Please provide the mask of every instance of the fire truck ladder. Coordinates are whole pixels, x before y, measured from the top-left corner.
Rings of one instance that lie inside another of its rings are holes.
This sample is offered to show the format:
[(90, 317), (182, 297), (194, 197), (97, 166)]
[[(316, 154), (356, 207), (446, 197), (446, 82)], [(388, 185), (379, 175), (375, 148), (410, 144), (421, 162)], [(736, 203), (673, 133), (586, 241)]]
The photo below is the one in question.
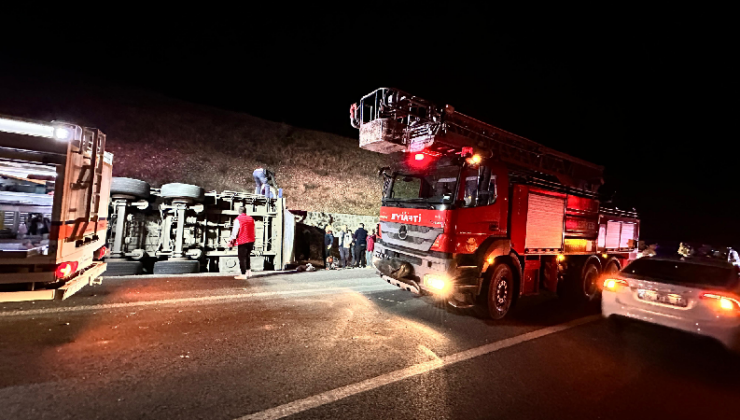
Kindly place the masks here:
[(557, 177), (564, 184), (594, 191), (600, 186), (604, 168), (600, 166), (551, 149), (533, 141), (501, 129), (458, 112), (448, 105), (440, 107), (429, 101), (393, 88), (381, 88), (363, 97), (361, 104), (361, 120), (366, 121), (378, 118), (387, 119), (403, 127), (402, 134), (395, 139), (411, 152), (425, 150), (444, 154), (459, 153), (463, 147), (471, 147), (478, 152), (489, 153), (497, 159), (530, 170)]
[[(75, 186), (77, 188), (85, 188), (87, 192), (86, 196), (88, 201), (85, 210), (85, 217), (76, 219), (72, 233), (67, 241), (84, 241), (84, 236), (90, 223), (95, 223), (95, 227), (94, 232), (98, 232), (100, 203), (105, 153), (105, 148), (106, 136), (97, 129), (91, 129), (85, 128), (83, 134), (79, 152), (83, 157), (83, 159), (89, 159), (89, 163), (83, 166)], [(90, 149), (90, 156), (88, 157), (86, 152)]]
[[(556, 176), (564, 185), (577, 185), (582, 188), (596, 190), (601, 184), (601, 179), (603, 172), (603, 167), (548, 148), (533, 141), (482, 122), (457, 112), (446, 113), (441, 129), (445, 135), (441, 137), (441, 143), (454, 147), (470, 147), (488, 152), (502, 161), (545, 174)], [(429, 132), (434, 132), (435, 128), (430, 125)]]

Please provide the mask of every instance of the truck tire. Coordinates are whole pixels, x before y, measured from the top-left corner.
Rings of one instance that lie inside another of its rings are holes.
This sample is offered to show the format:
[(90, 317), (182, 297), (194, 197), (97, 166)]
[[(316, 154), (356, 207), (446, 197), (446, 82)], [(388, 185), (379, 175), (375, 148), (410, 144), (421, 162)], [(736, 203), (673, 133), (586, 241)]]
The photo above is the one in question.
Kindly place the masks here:
[(181, 274), (196, 273), (200, 271), (200, 262), (195, 260), (164, 260), (155, 262), (153, 269), (153, 274)]
[(203, 198), (204, 192), (202, 188), (194, 185), (177, 183), (169, 183), (171, 184), (166, 184), (161, 187), (161, 196), (165, 198), (188, 198), (197, 201), (201, 201)]
[(490, 318), (496, 320), (504, 318), (512, 307), (515, 299), (516, 290), (515, 279), (512, 269), (506, 263), (499, 263), (493, 269), (487, 288), (486, 301)]
[(118, 276), (137, 275), (142, 273), (143, 265), (140, 261), (134, 261), (118, 259), (107, 260), (107, 266), (106, 270), (103, 274), (103, 277)]
[(612, 276), (618, 272), (621, 268), (619, 263), (617, 259), (612, 259), (607, 262), (607, 263), (603, 272), (604, 276)]
[(583, 268), (568, 281), (569, 285), (567, 293), (567, 297), (581, 303), (586, 303), (596, 301), (600, 295), (599, 281), (601, 277), (599, 269), (594, 263), (587, 263)]
[(129, 195), (138, 198), (147, 199), (150, 195), (150, 185), (144, 181), (141, 180), (123, 177), (113, 177), (111, 182), (110, 195)]

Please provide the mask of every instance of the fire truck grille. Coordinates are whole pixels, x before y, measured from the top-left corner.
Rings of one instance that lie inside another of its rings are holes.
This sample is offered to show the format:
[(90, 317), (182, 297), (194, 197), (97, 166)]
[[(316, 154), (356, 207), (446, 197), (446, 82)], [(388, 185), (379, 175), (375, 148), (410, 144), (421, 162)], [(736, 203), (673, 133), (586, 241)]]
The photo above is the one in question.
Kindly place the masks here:
[(390, 222), (381, 222), (381, 230), (383, 237), (383, 242), (388, 245), (396, 245), (413, 249), (425, 252), (430, 250), (431, 247), (439, 234), (444, 231), (440, 228), (433, 228), (429, 227)]

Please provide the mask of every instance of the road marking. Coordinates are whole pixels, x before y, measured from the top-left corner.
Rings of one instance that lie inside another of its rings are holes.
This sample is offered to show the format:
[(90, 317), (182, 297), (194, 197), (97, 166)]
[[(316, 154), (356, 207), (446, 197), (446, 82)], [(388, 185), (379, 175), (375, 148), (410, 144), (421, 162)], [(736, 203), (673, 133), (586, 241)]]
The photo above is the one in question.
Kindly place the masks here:
[(188, 303), (194, 304), (227, 301), (234, 301), (286, 295), (305, 295), (333, 293), (337, 294), (360, 293), (394, 290), (389, 288), (387, 284), (378, 282), (378, 285), (353, 287), (355, 288), (341, 287), (314, 289), (308, 289), (235, 294), (200, 297), (128, 302), (51, 308), (0, 312), (0, 318), (19, 316), (40, 315), (103, 310), (145, 306), (158, 306)]
[(272, 420), (282, 418), (335, 402), (342, 399), (400, 381), (457, 363), (495, 352), (500, 350), (589, 323), (601, 318), (601, 315), (594, 315), (570, 321), (566, 323), (544, 328), (450, 355), (437, 359), (425, 362), (332, 390), (266, 410), (241, 417), (235, 420)]
[(429, 348), (421, 344), (419, 346), (420, 351), (421, 350), (426, 354), (434, 359), (441, 360), (440, 357)]

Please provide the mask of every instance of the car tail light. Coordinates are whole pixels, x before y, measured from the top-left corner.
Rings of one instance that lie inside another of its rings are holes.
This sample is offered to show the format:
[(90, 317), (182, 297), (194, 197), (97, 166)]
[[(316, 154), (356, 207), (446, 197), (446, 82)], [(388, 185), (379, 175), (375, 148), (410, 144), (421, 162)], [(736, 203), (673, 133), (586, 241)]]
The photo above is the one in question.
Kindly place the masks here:
[(740, 301), (733, 297), (719, 294), (711, 293), (702, 293), (699, 298), (706, 299), (711, 299), (717, 301), (718, 308), (724, 311), (740, 311)]
[(78, 266), (78, 262), (64, 262), (58, 265), (55, 274), (57, 279), (62, 279), (67, 277), (77, 271)]
[(604, 285), (604, 290), (608, 290), (615, 291), (619, 289), (621, 287), (628, 287), (629, 285), (625, 280), (619, 279), (609, 278), (605, 280)]

